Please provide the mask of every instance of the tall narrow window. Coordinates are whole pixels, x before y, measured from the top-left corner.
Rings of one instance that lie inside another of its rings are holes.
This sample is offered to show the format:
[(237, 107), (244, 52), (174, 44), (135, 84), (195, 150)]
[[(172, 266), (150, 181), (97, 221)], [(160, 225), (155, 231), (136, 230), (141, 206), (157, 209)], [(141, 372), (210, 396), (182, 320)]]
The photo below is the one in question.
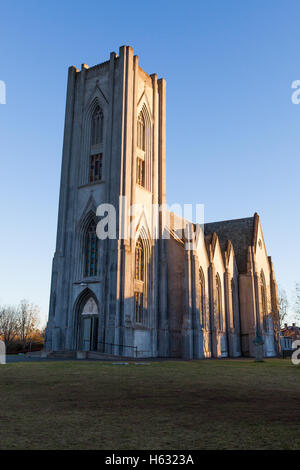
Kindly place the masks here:
[(90, 158), (90, 164), (89, 181), (90, 183), (100, 181), (102, 180), (102, 153), (98, 153), (100, 154), (91, 155)]
[(200, 307), (200, 323), (202, 328), (204, 327), (205, 321), (205, 291), (204, 276), (202, 268), (200, 268), (199, 273), (199, 287)]
[(145, 169), (144, 160), (140, 159), (142, 158), (137, 157), (137, 183), (142, 186), (145, 186)]
[(144, 270), (145, 266), (144, 265), (145, 261), (144, 256), (144, 248), (141, 237), (136, 241), (135, 256), (135, 279), (138, 281), (142, 281), (142, 285), (139, 285), (138, 292), (135, 292), (135, 319), (136, 323), (143, 323), (144, 320), (143, 315), (143, 304), (144, 298), (143, 300), (144, 280)]
[(142, 113), (140, 113), (138, 117), (137, 128), (137, 147), (142, 150), (145, 151), (145, 125), (144, 118)]
[(222, 323), (221, 320), (222, 313), (221, 288), (221, 284), (219, 275), (217, 273), (216, 280), (216, 305), (217, 327), (221, 330)]
[(101, 109), (100, 106), (97, 106), (93, 114), (92, 119), (91, 140), (91, 146), (99, 144), (103, 142), (103, 114)]
[(143, 293), (141, 292), (136, 292), (135, 295), (135, 317), (136, 323), (142, 323), (143, 321)]
[(96, 224), (94, 220), (92, 220), (88, 228), (86, 236), (85, 253), (85, 277), (92, 277), (97, 275), (98, 263), (98, 241), (96, 233)]
[(139, 238), (136, 244), (135, 257), (135, 277), (137, 280), (144, 281), (144, 251), (143, 247), (142, 240)]
[(231, 284), (232, 306), (232, 325), (235, 330), (236, 326), (236, 313), (237, 315), (236, 308), (236, 290), (235, 283), (234, 279), (232, 279)]
[(261, 272), (261, 277), (260, 281), (261, 287), (261, 300), (262, 312), (263, 322), (263, 326), (266, 331), (267, 328), (267, 314), (268, 316), (267, 307), (266, 287), (265, 280), (265, 278), (263, 272)]

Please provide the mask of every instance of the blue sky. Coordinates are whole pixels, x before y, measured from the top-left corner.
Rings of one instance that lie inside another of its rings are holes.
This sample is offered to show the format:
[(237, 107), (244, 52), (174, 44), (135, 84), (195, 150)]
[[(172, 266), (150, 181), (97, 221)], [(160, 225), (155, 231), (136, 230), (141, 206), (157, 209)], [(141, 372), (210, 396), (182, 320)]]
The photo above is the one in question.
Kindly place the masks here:
[(110, 51), (117, 51), (122, 44), (132, 45), (146, 73), (156, 73), (167, 80), (167, 203), (204, 203), (206, 222), (251, 216), (256, 210), (261, 217), (268, 251), (273, 257), (278, 281), (288, 292), (292, 291), (295, 281), (300, 281), (299, 154), (300, 122), (300, 107), (291, 103), (291, 82), (300, 78), (300, 3), (296, 0), (262, 0), (134, 1), (21, 1), (2, 1), (0, 34), (1, 54), (0, 80), (5, 80), (7, 88), (7, 105), (0, 105), (1, 173), (0, 198), (2, 221), (0, 236), (0, 303), (18, 303), (23, 297), (40, 305), (43, 320), (47, 315), (52, 257), (55, 245), (67, 70), (70, 65), (80, 66), (84, 62), (91, 66), (109, 59)]

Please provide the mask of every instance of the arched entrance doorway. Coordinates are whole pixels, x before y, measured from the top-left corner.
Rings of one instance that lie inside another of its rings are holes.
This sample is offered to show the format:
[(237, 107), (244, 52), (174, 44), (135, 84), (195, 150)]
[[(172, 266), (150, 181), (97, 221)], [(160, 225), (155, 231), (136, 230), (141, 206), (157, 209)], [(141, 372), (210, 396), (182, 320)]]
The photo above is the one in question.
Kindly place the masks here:
[(97, 351), (98, 336), (99, 316), (98, 306), (94, 298), (91, 296), (85, 301), (83, 301), (80, 311), (79, 326), (80, 324), (80, 344), (79, 349), (86, 351)]

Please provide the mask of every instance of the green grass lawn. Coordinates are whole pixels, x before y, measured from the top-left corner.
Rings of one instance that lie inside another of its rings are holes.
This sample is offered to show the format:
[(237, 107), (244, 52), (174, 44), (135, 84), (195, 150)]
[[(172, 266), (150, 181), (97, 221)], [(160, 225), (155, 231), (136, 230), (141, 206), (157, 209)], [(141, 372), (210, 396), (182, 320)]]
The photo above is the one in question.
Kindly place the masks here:
[(300, 368), (291, 364), (290, 360), (273, 359), (260, 364), (250, 360), (210, 360), (187, 362), (154, 362), (149, 365), (137, 365), (120, 366), (105, 362), (40, 362), (10, 364), (0, 367), (0, 449), (139, 449), (184, 450), (201, 449), (300, 449)]

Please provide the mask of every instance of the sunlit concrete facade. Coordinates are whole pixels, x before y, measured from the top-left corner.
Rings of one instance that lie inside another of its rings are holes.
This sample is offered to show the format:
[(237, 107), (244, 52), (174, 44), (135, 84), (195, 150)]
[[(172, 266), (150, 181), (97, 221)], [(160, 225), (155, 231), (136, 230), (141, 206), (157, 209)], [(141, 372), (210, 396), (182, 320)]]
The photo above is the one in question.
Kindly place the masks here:
[[(250, 218), (207, 224), (203, 228), (187, 222), (170, 213), (166, 220), (161, 214), (156, 218), (154, 207), (166, 204), (166, 82), (155, 74), (149, 75), (141, 69), (131, 47), (122, 46), (118, 54), (111, 53), (109, 61), (93, 67), (83, 64), (80, 71), (73, 67), (69, 67), (56, 250), (53, 261), (49, 313), (45, 349), (49, 351), (78, 351), (91, 350), (123, 356), (196, 358), (253, 355), (253, 339), (258, 328), (265, 338), (265, 356), (275, 356), (274, 323), (278, 309), (276, 281), (271, 260), (267, 255), (260, 222), (257, 214)], [(116, 209), (116, 231), (119, 236), (126, 220), (131, 228), (121, 237), (94, 240), (92, 230), (99, 220), (97, 209), (100, 204), (112, 204)], [(180, 231), (179, 226), (191, 232), (192, 248), (187, 250), (186, 232)], [(130, 207), (141, 204), (143, 210), (138, 216), (130, 215)]]

